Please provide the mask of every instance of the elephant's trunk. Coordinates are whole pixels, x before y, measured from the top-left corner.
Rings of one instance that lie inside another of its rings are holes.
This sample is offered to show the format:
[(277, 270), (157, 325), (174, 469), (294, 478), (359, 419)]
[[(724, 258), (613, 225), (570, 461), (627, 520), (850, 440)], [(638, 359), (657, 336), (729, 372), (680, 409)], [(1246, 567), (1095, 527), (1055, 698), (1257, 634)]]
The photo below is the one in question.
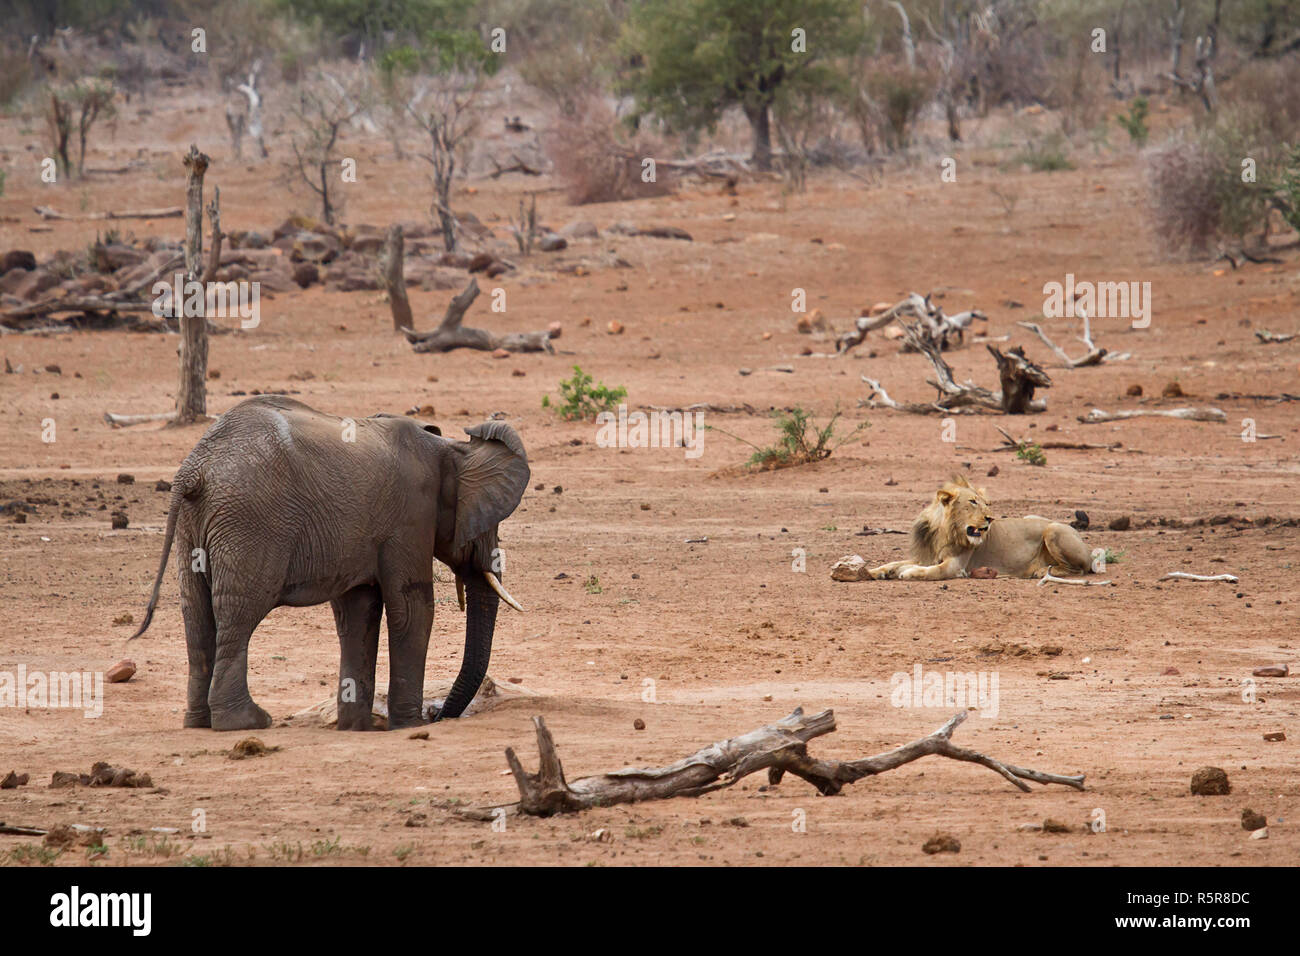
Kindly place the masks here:
[(464, 655), (459, 673), (436, 719), (454, 718), (460, 716), (476, 694), (488, 670), (497, 613), (500, 599), (484, 578), (483, 574), (475, 569), (466, 569), (462, 575), (467, 595), (466, 631)]

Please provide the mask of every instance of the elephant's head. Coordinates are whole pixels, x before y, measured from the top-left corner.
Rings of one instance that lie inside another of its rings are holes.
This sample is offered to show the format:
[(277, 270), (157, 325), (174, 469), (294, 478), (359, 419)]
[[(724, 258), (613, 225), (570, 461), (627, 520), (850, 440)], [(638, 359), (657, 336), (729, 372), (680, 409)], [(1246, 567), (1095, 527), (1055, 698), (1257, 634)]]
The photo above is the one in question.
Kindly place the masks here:
[(459, 674), (436, 720), (459, 716), (472, 699), (487, 673), (499, 601), (503, 599), (514, 609), (523, 610), (499, 583), (503, 564), (498, 543), (498, 524), (515, 511), (531, 477), (525, 450), (516, 432), (504, 422), (490, 421), (468, 429), (469, 442), (447, 442), (446, 464), (454, 473), (454, 480), (442, 482), (435, 555), (456, 573), (457, 590), (467, 614), (464, 656)]

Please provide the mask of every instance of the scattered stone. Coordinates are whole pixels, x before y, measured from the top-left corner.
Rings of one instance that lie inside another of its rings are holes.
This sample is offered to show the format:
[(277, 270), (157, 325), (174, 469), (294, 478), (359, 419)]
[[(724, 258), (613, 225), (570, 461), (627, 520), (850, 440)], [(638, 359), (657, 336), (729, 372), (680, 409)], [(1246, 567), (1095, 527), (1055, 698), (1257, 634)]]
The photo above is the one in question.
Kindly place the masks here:
[(646, 725), (643, 719), (639, 718), (636, 718), (633, 723), (634, 729), (639, 731), (645, 729)]
[(599, 231), (594, 223), (587, 221), (574, 221), (569, 223), (560, 230), (561, 235), (576, 239), (594, 239), (599, 237)]
[(116, 481), (119, 484), (129, 485), (134, 483), (135, 479), (133, 475), (126, 473), (122, 473), (117, 476)]
[(426, 730), (419, 730), (421, 731), (416, 731), (408, 735), (408, 739), (415, 740), (429, 740), (429, 732)]
[(866, 580), (871, 580), (867, 563), (864, 558), (858, 555), (844, 556), (833, 564), (831, 570), (832, 579), (838, 581), (854, 582)]
[(1115, 531), (1128, 531), (1131, 525), (1131, 517), (1126, 515), (1112, 519), (1108, 525), (1108, 530)]
[(510, 352), (503, 348), (498, 348), (492, 352), (492, 357), (495, 359), (502, 359), (509, 358), (511, 354)]
[(171, 483), (165, 480), (159, 479), (155, 486), (155, 491), (160, 492), (169, 492), (173, 489)]
[(1285, 677), (1289, 676), (1289, 666), (1286, 664), (1277, 664), (1258, 667), (1252, 671), (1252, 675), (1258, 677)]
[(1074, 511), (1075, 519), (1069, 524), (1077, 530), (1087, 530), (1090, 523), (1089, 517), (1086, 512), (1079, 510)]
[(970, 572), (970, 577), (976, 579), (995, 579), (998, 575), (997, 569), (986, 566), (981, 566)]
[(229, 759), (235, 760), (264, 755), (281, 749), (277, 746), (269, 746), (256, 737), (247, 737), (234, 745), (228, 755)]
[(293, 268), (292, 275), (293, 280), (300, 288), (305, 289), (320, 281), (320, 270), (317, 264), (307, 261), (296, 262)]
[(0, 276), (14, 269), (18, 269), (29, 272), (34, 271), (37, 267), (37, 262), (34, 254), (26, 250), (9, 250), (0, 257)]
[(1284, 732), (1280, 731), (1276, 731), (1263, 734), (1263, 740), (1267, 742), (1281, 742), (1286, 740), (1286, 736)]
[(104, 679), (109, 683), (119, 683), (129, 681), (134, 675), (137, 669), (135, 663), (130, 660), (123, 660), (114, 665), (106, 671)]
[(493, 263), (494, 257), (490, 254), (485, 252), (481, 252), (476, 254), (472, 257), (468, 266), (468, 271), (472, 273), (477, 272), (484, 271)]
[(564, 237), (553, 233), (549, 233), (542, 236), (538, 244), (539, 249), (543, 252), (558, 252), (568, 247), (568, 241)]
[(1165, 385), (1162, 391), (1162, 397), (1170, 398), (1185, 397), (1186, 394), (1177, 381), (1171, 381)]
[(1206, 796), (1215, 795), (1225, 795), (1231, 793), (1231, 786), (1226, 772), (1220, 768), (1207, 766), (1199, 769), (1193, 774), (1191, 782), (1191, 792), (1196, 795)]
[[(420, 827), (426, 827), (428, 818), (426, 813), (418, 811), (411, 812), (405, 821), (404, 826), (413, 828)], [(427, 739), (427, 732), (425, 736)]]
[(1042, 831), (1048, 833), (1067, 833), (1071, 832), (1071, 828), (1063, 822), (1050, 818), (1043, 820)]
[(624, 327), (622, 323), (616, 320), (611, 320), (607, 326), (607, 333), (613, 335), (619, 335), (624, 333)]
[(29, 774), (19, 774), (15, 771), (11, 770), (0, 782), (0, 790), (11, 789), (26, 785), (29, 781)]
[(111, 514), (111, 528), (115, 530), (127, 529), (129, 523), (127, 515), (120, 511), (116, 511)]
[(126, 768), (116, 768), (102, 761), (93, 765), (90, 774), (81, 774), (57, 771), (52, 774), (50, 788), (55, 789), (79, 785), (96, 787), (153, 788), (154, 784), (147, 773), (138, 773)]
[(1252, 831), (1250, 839), (1255, 840), (1265, 840), (1269, 838), (1269, 835), (1267, 827)]
[(1249, 808), (1241, 810), (1241, 824), (1243, 829), (1250, 832), (1255, 832), (1267, 826), (1267, 818), (1263, 815)]
[(1143, 387), (1139, 384), (1132, 384), (1127, 389), (1125, 394), (1129, 397), (1141, 397), (1143, 394)]
[(959, 840), (951, 833), (937, 833), (923, 844), (922, 851), (929, 855), (941, 853), (959, 853), (961, 848)]
[(999, 467), (995, 464), (990, 467), (986, 473), (987, 477), (994, 477), (998, 475), (1000, 471)]

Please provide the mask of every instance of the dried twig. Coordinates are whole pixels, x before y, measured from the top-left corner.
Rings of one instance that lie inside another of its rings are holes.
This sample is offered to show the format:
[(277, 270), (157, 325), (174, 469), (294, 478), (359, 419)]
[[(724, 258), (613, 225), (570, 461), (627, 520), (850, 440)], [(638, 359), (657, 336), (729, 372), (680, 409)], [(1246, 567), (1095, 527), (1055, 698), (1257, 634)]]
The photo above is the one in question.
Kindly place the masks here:
[(1203, 575), (1181, 572), (1171, 572), (1164, 575), (1160, 580), (1186, 580), (1198, 582), (1220, 582), (1237, 583), (1239, 579), (1235, 576), (1230, 574), (1208, 575)]
[(1089, 411), (1087, 415), (1077, 416), (1078, 421), (1085, 424), (1105, 423), (1140, 417), (1164, 417), (1192, 421), (1221, 423), (1227, 420), (1226, 413), (1215, 407), (1184, 407), (1170, 410), (1138, 409), (1134, 410), (1123, 410), (1112, 413), (1096, 408)]
[(1057, 584), (1087, 586), (1101, 586), (1110, 584), (1110, 580), (1075, 579), (1058, 577), (1047, 572), (1038, 581), (1038, 586), (1042, 586), (1046, 584)]

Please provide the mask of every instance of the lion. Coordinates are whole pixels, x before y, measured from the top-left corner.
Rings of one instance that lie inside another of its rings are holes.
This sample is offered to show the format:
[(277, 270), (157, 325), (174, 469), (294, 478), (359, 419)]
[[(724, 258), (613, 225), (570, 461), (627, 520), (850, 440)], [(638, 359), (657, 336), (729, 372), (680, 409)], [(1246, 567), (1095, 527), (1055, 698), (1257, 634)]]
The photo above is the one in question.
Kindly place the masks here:
[(891, 562), (868, 570), (872, 579), (943, 580), (965, 577), (972, 568), (989, 567), (1002, 574), (1025, 578), (1040, 577), (1047, 571), (1057, 575), (1088, 573), (1091, 569), (1091, 555), (1081, 536), (1069, 525), (1036, 516), (993, 520), (986, 491), (971, 484), (966, 478), (959, 476), (944, 484), (911, 526), (911, 560)]

